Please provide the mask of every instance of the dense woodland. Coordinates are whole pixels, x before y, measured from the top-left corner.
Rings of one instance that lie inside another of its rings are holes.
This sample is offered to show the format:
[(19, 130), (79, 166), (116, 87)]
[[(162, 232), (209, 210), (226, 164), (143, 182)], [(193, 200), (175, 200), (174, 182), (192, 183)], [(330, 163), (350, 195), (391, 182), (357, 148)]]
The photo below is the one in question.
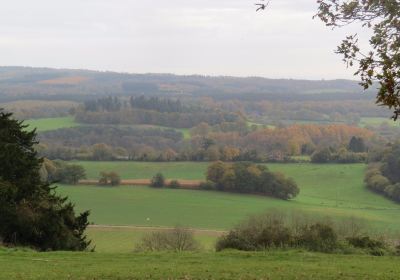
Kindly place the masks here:
[[(38, 147), (40, 155), (53, 159), (69, 160), (73, 159), (94, 160), (129, 160), (152, 161), (213, 161), (217, 160), (234, 161), (278, 162), (291, 161), (293, 156), (315, 156), (315, 162), (363, 162), (366, 158), (367, 145), (375, 145), (379, 138), (375, 137), (373, 133), (365, 129), (344, 125), (296, 125), (279, 128), (261, 128), (254, 131), (245, 128), (241, 131), (214, 131), (216, 129), (204, 123), (191, 129), (192, 137), (184, 140), (183, 133), (170, 129), (152, 128), (141, 127), (87, 126), (60, 129), (41, 133), (39, 137), (41, 143)], [(354, 152), (351, 148), (350, 141), (355, 137), (362, 140), (364, 147), (361, 151)], [(317, 160), (315, 154), (324, 150), (329, 149), (329, 157), (325, 160)]]
[(189, 106), (183, 106), (179, 100), (165, 99), (155, 98), (157, 97), (147, 98), (141, 96), (136, 98), (130, 96), (129, 100), (122, 100), (116, 97), (111, 97), (89, 101), (85, 102), (83, 108), (78, 109), (75, 117), (78, 122), (89, 124), (144, 124), (165, 126), (179, 128), (190, 128), (204, 122), (213, 125), (224, 123), (234, 123), (244, 121), (240, 115), (209, 108)]

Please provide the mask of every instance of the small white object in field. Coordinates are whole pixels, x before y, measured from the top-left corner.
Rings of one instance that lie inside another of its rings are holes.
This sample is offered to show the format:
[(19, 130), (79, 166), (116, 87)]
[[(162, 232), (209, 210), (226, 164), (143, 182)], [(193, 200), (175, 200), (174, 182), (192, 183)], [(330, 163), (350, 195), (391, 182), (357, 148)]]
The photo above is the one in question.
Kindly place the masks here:
[(150, 218), (145, 219), (148, 221), (150, 221)]

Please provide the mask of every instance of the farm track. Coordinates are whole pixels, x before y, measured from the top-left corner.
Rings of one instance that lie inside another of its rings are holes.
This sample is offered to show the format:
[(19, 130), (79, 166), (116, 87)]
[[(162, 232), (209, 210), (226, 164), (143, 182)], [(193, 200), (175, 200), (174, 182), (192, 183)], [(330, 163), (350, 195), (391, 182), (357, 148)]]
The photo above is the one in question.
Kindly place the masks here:
[[(132, 230), (143, 231), (148, 231), (167, 230), (172, 230), (175, 228), (173, 227), (151, 226), (142, 226), (122, 225), (89, 225), (88, 228), (91, 229), (109, 230), (122, 229)], [(219, 230), (203, 229), (191, 228), (185, 228), (195, 233), (211, 235), (212, 236), (220, 236), (226, 233), (227, 233), (227, 231)]]

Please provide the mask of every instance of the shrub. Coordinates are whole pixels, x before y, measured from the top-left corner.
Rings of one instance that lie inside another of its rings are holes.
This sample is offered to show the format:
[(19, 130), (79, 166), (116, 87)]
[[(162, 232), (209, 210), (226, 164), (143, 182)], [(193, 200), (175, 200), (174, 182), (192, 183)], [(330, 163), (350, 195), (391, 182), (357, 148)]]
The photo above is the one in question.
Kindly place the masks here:
[(367, 160), (368, 154), (366, 153), (359, 153), (344, 151), (346, 152), (342, 152), (335, 155), (335, 162), (342, 163), (357, 163), (366, 162)]
[(172, 180), (168, 185), (168, 187), (173, 189), (177, 189), (181, 188), (181, 186), (179, 182), (180, 181), (174, 180)]
[(121, 181), (120, 175), (118, 173), (114, 172), (106, 172), (102, 171), (104, 172), (100, 172), (100, 178), (98, 182), (101, 185), (107, 185), (116, 186), (120, 185)]
[(110, 172), (109, 175), (110, 183), (113, 187), (114, 186), (120, 185), (121, 181), (120, 175), (115, 172)]
[(154, 176), (153, 177), (151, 181), (151, 187), (160, 188), (164, 187), (165, 185), (165, 179), (163, 175), (164, 174), (158, 173)]
[(308, 250), (322, 252), (331, 252), (338, 247), (338, 240), (337, 235), (332, 227), (325, 224), (317, 223), (304, 227), (300, 235), (296, 239), (297, 244), (308, 249)]
[(249, 219), (233, 229), (226, 235), (219, 238), (216, 244), (216, 250), (219, 251), (229, 248), (247, 251), (262, 250), (278, 247), (287, 247), (291, 246), (293, 239), (293, 231), (285, 224), (284, 217), (277, 212), (273, 212), (262, 215), (250, 217)]
[(216, 189), (216, 184), (214, 182), (210, 181), (205, 181), (207, 182), (201, 182), (199, 186), (200, 189), (205, 190), (216, 190), (217, 188)]
[(176, 227), (171, 230), (159, 231), (151, 233), (143, 237), (141, 241), (136, 248), (137, 251), (172, 251), (176, 252), (189, 251), (195, 251), (200, 249), (199, 243), (195, 240), (193, 232), (187, 229), (180, 227)]
[(346, 239), (349, 244), (357, 248), (368, 249), (374, 250), (377, 249), (385, 249), (386, 247), (385, 243), (383, 241), (370, 238), (369, 236), (358, 236), (354, 237), (351, 237)]
[(311, 162), (316, 163), (327, 163), (331, 161), (332, 157), (332, 156), (331, 152), (329, 148), (324, 148), (314, 152), (311, 156)]

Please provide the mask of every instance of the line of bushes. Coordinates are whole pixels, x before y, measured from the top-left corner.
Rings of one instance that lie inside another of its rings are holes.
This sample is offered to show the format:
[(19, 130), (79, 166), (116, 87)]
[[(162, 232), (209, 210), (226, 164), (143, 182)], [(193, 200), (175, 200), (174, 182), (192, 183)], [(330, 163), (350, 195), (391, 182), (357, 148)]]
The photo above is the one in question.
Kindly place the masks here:
[(151, 181), (150, 186), (154, 188), (162, 188), (166, 187), (176, 189), (178, 189), (182, 187), (178, 180), (172, 180), (167, 184), (164, 176), (162, 173), (158, 173), (152, 177)]
[[(371, 237), (365, 230), (361, 221), (352, 218), (331, 220), (327, 218), (318, 218), (297, 212), (291, 216), (278, 211), (270, 211), (266, 213), (250, 217), (218, 239), (215, 246), (217, 252), (228, 249), (247, 251), (261, 251), (281, 249), (301, 249), (314, 252), (350, 254), (368, 254), (376, 256), (391, 255), (400, 255), (400, 246), (382, 237)], [(180, 226), (173, 229), (156, 231), (145, 235), (137, 245), (134, 251), (173, 251), (177, 252), (188, 251), (199, 251), (201, 247), (196, 239), (192, 230)]]
[(257, 251), (275, 249), (301, 248), (310, 251), (330, 253), (366, 253), (379, 256), (387, 254), (393, 254), (397, 253), (398, 248), (392, 247), (382, 238), (374, 238), (369, 236), (363, 231), (362, 224), (358, 221), (353, 219), (343, 220), (335, 223), (326, 218), (322, 219), (313, 218), (303, 213), (294, 214), (290, 216), (279, 212), (272, 211), (258, 216), (252, 216), (231, 230), (225, 235), (219, 238), (216, 245), (216, 250), (219, 251), (226, 249), (234, 249), (246, 251)]

